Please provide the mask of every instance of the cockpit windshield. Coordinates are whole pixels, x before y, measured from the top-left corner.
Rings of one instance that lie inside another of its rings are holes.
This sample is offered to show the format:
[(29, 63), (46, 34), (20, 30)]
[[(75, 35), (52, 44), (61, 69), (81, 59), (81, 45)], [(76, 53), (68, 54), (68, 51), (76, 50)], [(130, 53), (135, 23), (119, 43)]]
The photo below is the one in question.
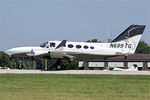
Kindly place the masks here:
[(39, 46), (42, 47), (46, 47), (48, 43), (49, 42), (46, 42), (41, 45)]

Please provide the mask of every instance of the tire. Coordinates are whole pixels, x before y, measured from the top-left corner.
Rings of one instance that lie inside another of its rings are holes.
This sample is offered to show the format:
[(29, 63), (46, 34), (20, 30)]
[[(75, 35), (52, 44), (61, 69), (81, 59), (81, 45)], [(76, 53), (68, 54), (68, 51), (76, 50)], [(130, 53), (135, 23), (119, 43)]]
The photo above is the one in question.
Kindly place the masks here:
[(61, 65), (57, 65), (56, 69), (59, 70), (61, 70), (62, 66)]

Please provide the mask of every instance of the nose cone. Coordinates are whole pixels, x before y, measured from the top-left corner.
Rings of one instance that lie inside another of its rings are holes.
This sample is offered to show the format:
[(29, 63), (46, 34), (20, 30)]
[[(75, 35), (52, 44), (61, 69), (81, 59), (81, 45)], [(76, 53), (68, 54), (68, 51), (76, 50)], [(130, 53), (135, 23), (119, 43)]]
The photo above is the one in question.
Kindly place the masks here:
[(11, 55), (11, 51), (12, 53), (11, 49), (9, 49), (5, 51), (6, 54)]
[(21, 56), (22, 57), (27, 56), (27, 53), (29, 53), (33, 51), (34, 50), (39, 50), (41, 48), (39, 47), (15, 47), (17, 48), (13, 48), (5, 51), (5, 53), (6, 53), (11, 56)]
[(28, 52), (30, 49), (31, 48), (21, 47), (16, 47), (18, 48), (13, 48), (5, 51), (7, 54), (11, 56), (12, 55), (19, 55), (19, 54)]
[(16, 48), (10, 49), (9, 49), (4, 52), (11, 56), (12, 55), (17, 53), (17, 49)]

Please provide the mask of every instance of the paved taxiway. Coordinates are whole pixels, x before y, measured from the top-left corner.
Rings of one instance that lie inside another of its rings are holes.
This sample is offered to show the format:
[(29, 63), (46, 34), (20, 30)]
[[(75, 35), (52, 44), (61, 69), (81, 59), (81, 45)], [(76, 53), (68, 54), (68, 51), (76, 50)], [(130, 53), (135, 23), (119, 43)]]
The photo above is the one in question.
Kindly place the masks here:
[(101, 74), (120, 75), (150, 75), (150, 71), (114, 71), (100, 70), (69, 70), (55, 71), (48, 71), (34, 70), (24, 70), (10, 69), (4, 70), (6, 69), (0, 69), (0, 73), (3, 74), (98, 74), (102, 75)]

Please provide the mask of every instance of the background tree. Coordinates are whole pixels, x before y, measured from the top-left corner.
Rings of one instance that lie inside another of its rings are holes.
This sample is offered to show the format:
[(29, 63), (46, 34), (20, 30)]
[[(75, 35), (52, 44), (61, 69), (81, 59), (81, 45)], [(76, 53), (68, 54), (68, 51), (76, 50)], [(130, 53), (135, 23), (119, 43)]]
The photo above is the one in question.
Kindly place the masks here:
[(10, 67), (11, 65), (11, 63), (9, 55), (8, 55), (5, 53), (1, 51), (0, 52), (0, 66), (5, 67), (5, 66)]
[(63, 60), (64, 65), (65, 69), (70, 70), (75, 70), (79, 69), (78, 66), (78, 61), (73, 61)]
[(150, 45), (144, 41), (142, 41), (144, 40), (140, 41), (137, 48), (135, 53), (150, 53)]
[(90, 42), (101, 43), (101, 41), (97, 39), (91, 39), (93, 40), (88, 40), (85, 42)]
[[(62, 62), (65, 70), (76, 69), (78, 69), (78, 62), (76, 61), (69, 61), (65, 59), (63, 59)], [(56, 64), (57, 60), (55, 59), (50, 59), (52, 60), (48, 60), (48, 70), (57, 70), (56, 67), (57, 65)]]

